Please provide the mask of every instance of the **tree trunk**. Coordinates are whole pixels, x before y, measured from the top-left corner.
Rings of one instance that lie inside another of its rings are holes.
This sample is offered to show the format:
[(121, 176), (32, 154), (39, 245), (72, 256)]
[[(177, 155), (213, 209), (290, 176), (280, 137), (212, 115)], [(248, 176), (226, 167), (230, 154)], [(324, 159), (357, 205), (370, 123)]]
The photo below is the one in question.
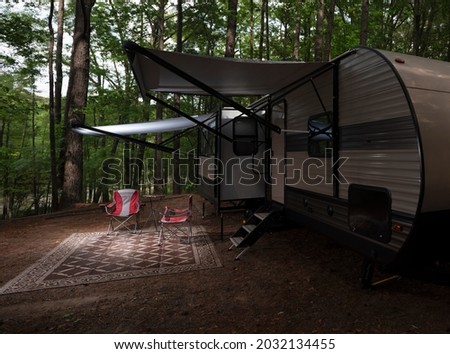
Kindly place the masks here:
[(269, 4), (269, 0), (265, 0), (265, 12), (264, 10), (265, 16), (265, 38), (266, 60), (270, 60), (270, 42), (269, 23), (269, 9), (270, 11)]
[[(6, 170), (1, 170), (2, 174), (1, 175), (2, 179), (3, 193), (2, 197), (3, 201), (2, 215), (0, 219), (6, 219), (8, 207), (7, 209), (7, 190), (6, 192), (7, 176), (8, 174)], [(4, 129), (6, 125), (4, 118), (0, 119), (0, 150), (3, 146)], [(0, 154), (0, 158), (3, 158), (2, 154)]]
[(237, 28), (237, 16), (238, 0), (228, 0), (228, 18), (227, 25), (226, 40), (225, 57), (234, 57), (235, 53), (236, 30)]
[[(62, 63), (63, 59), (62, 56), (63, 46), (64, 24), (64, 0), (58, 0), (57, 31), (55, 61), (56, 78), (55, 85), (55, 95), (54, 102), (55, 120), (56, 124), (60, 125), (62, 121), (62, 114), (63, 110), (62, 105), (62, 92), (63, 74)], [(59, 148), (59, 155), (57, 168), (58, 182), (57, 180), (58, 191), (60, 190), (63, 183), (64, 173), (64, 164), (66, 144), (64, 139), (60, 139)], [(66, 129), (62, 129), (62, 137)]]
[[(181, 194), (182, 190), (181, 182), (180, 159), (180, 138), (178, 137), (173, 140), (173, 146), (174, 152), (172, 156), (172, 166), (173, 170), (172, 174), (173, 178), (173, 195)], [(180, 107), (180, 95), (176, 94), (174, 98), (174, 106), (179, 109)], [(177, 132), (173, 133), (177, 135)]]
[(329, 5), (330, 7), (328, 13), (327, 30), (325, 47), (324, 54), (324, 59), (328, 61), (331, 60), (331, 48), (332, 38), (334, 26), (334, 17), (336, 2), (336, 0), (331, 0)]
[(84, 110), (87, 100), (89, 73), (90, 20), (91, 12), (96, 0), (76, 0), (75, 19), (75, 25), (72, 50), (70, 72), (65, 113), (66, 131), (66, 148), (64, 171), (64, 176), (61, 200), (61, 207), (65, 208), (70, 206), (74, 203), (82, 201), (83, 161), (82, 135), (73, 132), (69, 127), (74, 124), (84, 124), (85, 118)]
[(56, 47), (55, 60), (56, 78), (55, 85), (55, 119), (57, 124), (60, 124), (62, 117), (62, 84), (63, 80), (62, 61), (63, 40), (64, 30), (64, 0), (58, 0), (57, 28)]
[(324, 11), (324, 0), (317, 0), (318, 9), (317, 7), (316, 27), (315, 42), (314, 53), (315, 61), (320, 63), (323, 59), (322, 55), (323, 45), (323, 33)]
[[(172, 158), (172, 165), (173, 185), (172, 192), (174, 195), (181, 194), (182, 190), (181, 182), (180, 169), (180, 137), (175, 137), (173, 143), (173, 147), (175, 151)], [(178, 0), (177, 5), (177, 41), (176, 52), (182, 52), (182, 37), (183, 23), (182, 4), (182, 0)], [(180, 105), (181, 98), (179, 94), (175, 94), (174, 99), (175, 107), (180, 109)], [(178, 132), (174, 132), (174, 136), (176, 136)]]
[[(164, 192), (163, 161), (162, 158), (162, 152), (159, 150), (155, 150), (154, 178), (154, 190), (156, 194), (163, 194)], [(168, 0), (159, 0), (159, 14), (157, 20), (156, 26), (157, 30), (156, 32), (157, 36), (156, 40), (157, 44), (157, 49), (164, 50), (165, 9)], [(156, 113), (156, 119), (159, 120), (163, 118), (163, 107), (159, 104), (157, 104)], [(162, 133), (157, 133), (155, 137), (155, 143), (159, 145), (162, 141)], [(157, 94), (159, 99), (161, 98), (160, 94)]]
[[(299, 60), (300, 56), (300, 48), (301, 28), (301, 20), (302, 20), (299, 15), (295, 20), (294, 42), (293, 47), (293, 56), (295, 60)], [(296, 5), (298, 9), (302, 9), (303, 0), (297, 0)], [(297, 13), (300, 14), (302, 10), (298, 10)]]
[(262, 60), (263, 58), (264, 47), (265, 27), (264, 23), (265, 21), (265, 11), (267, 7), (266, 4), (269, 0), (262, 0), (261, 7), (260, 24), (259, 43), (258, 55), (258, 59)]
[(51, 193), (52, 197), (51, 202), (51, 210), (53, 211), (57, 210), (59, 201), (58, 192), (58, 171), (57, 167), (56, 144), (55, 124), (56, 120), (55, 113), (54, 86), (53, 56), (54, 48), (54, 31), (53, 27), (54, 3), (52, 0), (50, 3), (50, 11), (48, 19), (48, 23), (50, 36), (48, 59), (49, 81), (49, 129), (50, 151), (51, 177)]
[[(446, 58), (443, 59), (450, 62), (450, 35), (448, 36), (447, 37), (447, 49)], [(446, 27), (449, 28), (450, 28), (450, 13), (447, 13), (446, 22)]]
[(32, 112), (31, 110), (32, 118), (32, 158), (33, 180), (33, 208), (35, 215), (39, 214), (39, 201), (40, 197), (39, 182), (40, 169), (37, 165), (36, 146), (36, 108), (37, 106), (35, 90), (33, 88), (32, 95)]
[(254, 45), (255, 47), (254, 39), (255, 41), (254, 34), (254, 25), (255, 27), (254, 18), (254, 8), (255, 8), (253, 0), (250, 0), (250, 31), (249, 29), (250, 32), (249, 37), (250, 35), (249, 42), (250, 52), (249, 54), (252, 59), (254, 58)]
[[(154, 194), (164, 194), (164, 184), (163, 171), (162, 152), (159, 150), (155, 150), (154, 173)], [(156, 109), (156, 120), (161, 120), (163, 117), (163, 108), (161, 104), (157, 104)], [(159, 145), (162, 141), (162, 134), (158, 132), (155, 136), (155, 143)], [(157, 93), (158, 99), (163, 94)]]
[(420, 47), (419, 43), (420, 39), (421, 25), (420, 0), (414, 0), (413, 5), (414, 18), (413, 37), (413, 54), (415, 55), (419, 55)]
[(360, 39), (360, 45), (365, 46), (367, 46), (368, 33), (369, 19), (369, 0), (362, 0), (361, 7), (361, 18)]

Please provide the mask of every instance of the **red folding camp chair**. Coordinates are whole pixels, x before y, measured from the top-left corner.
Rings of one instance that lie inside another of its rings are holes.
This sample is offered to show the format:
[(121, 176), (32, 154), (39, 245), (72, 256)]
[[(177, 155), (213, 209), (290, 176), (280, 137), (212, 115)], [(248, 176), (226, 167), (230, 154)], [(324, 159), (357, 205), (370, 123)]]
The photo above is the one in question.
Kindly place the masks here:
[(144, 204), (140, 202), (139, 191), (132, 189), (124, 189), (120, 190), (113, 191), (113, 199), (112, 203), (101, 205), (105, 207), (105, 211), (110, 220), (109, 221), (109, 226), (107, 234), (109, 234), (116, 231), (122, 227), (128, 230), (128, 231), (136, 233), (138, 229), (139, 213)]
[[(187, 243), (190, 243), (190, 239), (192, 236), (192, 203), (193, 197), (191, 194), (188, 199), (188, 204), (187, 208), (179, 209), (166, 206), (163, 214), (160, 220), (161, 225), (160, 229), (159, 238), (159, 244), (161, 245), (165, 239), (171, 236), (187, 236)], [(171, 233), (168, 235), (166, 234)]]

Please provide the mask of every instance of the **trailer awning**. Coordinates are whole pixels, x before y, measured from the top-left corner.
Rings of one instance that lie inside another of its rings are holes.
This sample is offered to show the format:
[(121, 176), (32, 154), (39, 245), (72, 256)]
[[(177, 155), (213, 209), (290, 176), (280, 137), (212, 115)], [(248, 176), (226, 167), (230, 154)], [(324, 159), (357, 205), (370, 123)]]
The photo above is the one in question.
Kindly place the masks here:
[(226, 106), (234, 107), (244, 115), (253, 118), (261, 124), (278, 133), (281, 129), (258, 115), (258, 110), (254, 111), (251, 107), (244, 107), (229, 96), (257, 96), (273, 94), (322, 69), (331, 63), (275, 62), (204, 56), (180, 53), (168, 52), (144, 48), (131, 41), (127, 41), (122, 45), (126, 52), (141, 94), (144, 99), (150, 98), (171, 109), (182, 117), (150, 122), (91, 127), (80, 125), (71, 128), (79, 134), (100, 136), (105, 135), (147, 145), (154, 148), (169, 152), (169, 148), (141, 141), (127, 136), (137, 134), (183, 131), (198, 125), (226, 139), (232, 141), (229, 137), (225, 136), (218, 130), (204, 123), (214, 116), (210, 114), (193, 117), (185, 113), (156, 96), (153, 92), (178, 93), (182, 94), (211, 95), (221, 100)]
[(167, 119), (148, 122), (133, 123), (125, 124), (110, 125), (90, 127), (74, 127), (73, 130), (80, 134), (98, 136), (105, 135), (108, 133), (112, 133), (125, 136), (137, 134), (156, 133), (170, 132), (179, 131), (191, 128), (195, 126), (199, 123), (204, 123), (216, 116), (210, 113), (198, 116), (192, 116), (193, 120), (190, 120), (184, 117), (171, 118)]
[(176, 72), (155, 61), (159, 59), (166, 64), (194, 78), (223, 95), (234, 96), (243, 96), (266, 95), (277, 91), (330, 63), (275, 62), (271, 61), (248, 60), (229, 58), (205, 56), (171, 52), (143, 48), (131, 41), (126, 41), (123, 46), (127, 53), (137, 82), (143, 97), (150, 91), (191, 94), (208, 94), (203, 89), (179, 76)]

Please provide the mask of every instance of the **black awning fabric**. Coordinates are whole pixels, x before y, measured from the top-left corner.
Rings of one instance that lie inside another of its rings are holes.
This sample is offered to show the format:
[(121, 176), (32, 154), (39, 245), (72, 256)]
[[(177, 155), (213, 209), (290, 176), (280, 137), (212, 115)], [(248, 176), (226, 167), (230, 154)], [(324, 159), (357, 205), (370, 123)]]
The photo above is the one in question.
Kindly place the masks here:
[(128, 54), (131, 65), (143, 97), (150, 91), (187, 94), (207, 94), (204, 90), (157, 63), (149, 57), (154, 55), (181, 71), (195, 78), (223, 95), (232, 96), (245, 96), (266, 95), (277, 91), (317, 70), (328, 63), (277, 62), (271, 61), (247, 60), (229, 58), (204, 56), (181, 53), (169, 52), (143, 48), (132, 42), (125, 42), (124, 48)]

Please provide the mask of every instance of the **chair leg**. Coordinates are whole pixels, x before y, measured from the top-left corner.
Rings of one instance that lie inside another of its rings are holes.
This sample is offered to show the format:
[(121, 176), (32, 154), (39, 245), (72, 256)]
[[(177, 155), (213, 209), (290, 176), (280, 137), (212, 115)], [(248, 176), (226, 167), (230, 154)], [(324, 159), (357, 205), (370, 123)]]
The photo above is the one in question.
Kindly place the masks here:
[(190, 221), (188, 227), (189, 228), (188, 233), (188, 244), (192, 243), (191, 242), (190, 240), (192, 236), (192, 225)]
[[(164, 227), (164, 223), (160, 223), (159, 236), (159, 245), (163, 245), (161, 244), (166, 240), (165, 233), (166, 232), (170, 232), (171, 234), (167, 236), (167, 240), (168, 239), (172, 236), (177, 236), (181, 234), (187, 237), (187, 244), (191, 244), (191, 238), (193, 234), (192, 231), (192, 223), (189, 222), (188, 224), (180, 225), (175, 224), (170, 227), (168, 225), (165, 230)], [(180, 239), (181, 241), (181, 237), (180, 235)]]
[(159, 241), (158, 245), (160, 246), (162, 245), (163, 235), (164, 224), (161, 224), (161, 226), (159, 232)]
[[(138, 232), (139, 228), (139, 217), (136, 213), (136, 215), (132, 215), (127, 218), (123, 220), (120, 220), (113, 217), (110, 217), (109, 227), (108, 228), (107, 235), (111, 234), (122, 228), (126, 229), (127, 231), (135, 234)], [(116, 226), (114, 226), (114, 222), (116, 222)], [(133, 219), (134, 217), (134, 221), (133, 223)]]
[(134, 233), (136, 234), (139, 228), (139, 218), (138, 214), (135, 214), (135, 218)]
[(107, 235), (110, 235), (113, 231), (113, 221), (111, 217), (109, 221)]

